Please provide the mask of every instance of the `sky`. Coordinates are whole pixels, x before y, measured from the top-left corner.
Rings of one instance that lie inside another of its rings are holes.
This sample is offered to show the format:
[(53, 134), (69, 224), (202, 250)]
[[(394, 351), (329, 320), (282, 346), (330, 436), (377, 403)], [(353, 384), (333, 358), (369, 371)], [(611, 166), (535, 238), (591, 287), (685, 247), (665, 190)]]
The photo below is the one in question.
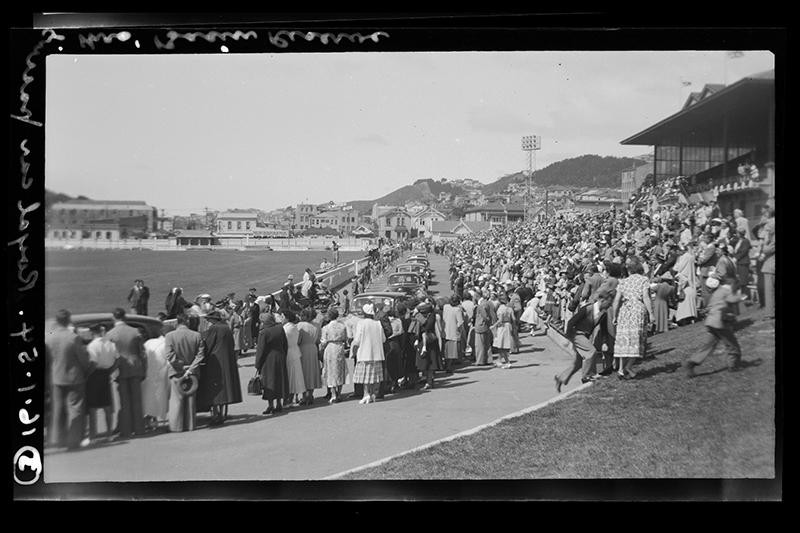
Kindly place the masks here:
[(528, 156), (521, 146), (522, 136), (541, 136), (541, 149), (535, 152), (535, 170), (580, 155), (634, 157), (652, 152), (651, 146), (623, 146), (621, 141), (678, 112), (692, 91), (700, 91), (705, 84), (733, 83), (744, 77), (776, 68), (773, 53), (747, 50), (741, 58), (729, 59), (724, 51), (413, 52), (143, 55), (48, 55), (47, 60), (45, 179), (47, 190), (99, 200), (139, 200), (164, 211), (167, 216), (251, 208), (267, 211), (298, 204), (374, 200), (419, 179), (473, 179), (488, 184), (500, 177), (528, 169)]

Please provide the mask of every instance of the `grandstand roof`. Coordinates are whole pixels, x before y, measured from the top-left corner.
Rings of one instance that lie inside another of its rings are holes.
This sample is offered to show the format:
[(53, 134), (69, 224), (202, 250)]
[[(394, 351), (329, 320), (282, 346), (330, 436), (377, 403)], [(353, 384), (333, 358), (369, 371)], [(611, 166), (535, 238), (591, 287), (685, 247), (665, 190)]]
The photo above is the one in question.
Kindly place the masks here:
[(677, 133), (697, 126), (723, 114), (727, 111), (752, 102), (764, 101), (769, 98), (774, 98), (774, 70), (746, 77), (732, 84), (721, 89), (715, 85), (707, 85), (704, 90), (700, 92), (696, 101), (691, 102), (678, 112), (646, 129), (622, 141), (622, 145), (657, 145), (667, 138)]

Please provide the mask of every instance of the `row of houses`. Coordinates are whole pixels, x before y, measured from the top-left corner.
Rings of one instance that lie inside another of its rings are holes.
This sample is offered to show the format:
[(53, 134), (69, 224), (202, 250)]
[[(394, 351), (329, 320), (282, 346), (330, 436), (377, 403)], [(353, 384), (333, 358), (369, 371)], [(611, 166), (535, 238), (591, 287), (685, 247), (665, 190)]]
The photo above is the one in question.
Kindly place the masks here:
[[(158, 218), (156, 208), (148, 206), (143, 202), (113, 202), (89, 200), (77, 200), (55, 204), (48, 212), (48, 237), (58, 239), (90, 238), (101, 239), (144, 238), (160, 230), (172, 230), (182, 233), (212, 229), (214, 234), (221, 238), (281, 238), (293, 236), (366, 237), (377, 237), (396, 240), (419, 238), (433, 238), (437, 232), (435, 224), (441, 222), (458, 222), (433, 206), (417, 205), (407, 207), (374, 205), (370, 215), (363, 214), (349, 206), (339, 205), (320, 206), (309, 204), (299, 204), (293, 213), (296, 223), (291, 231), (287, 225), (264, 224), (258, 213), (250, 211), (227, 211), (214, 214), (212, 228), (207, 227), (208, 216), (188, 217), (186, 223), (176, 220), (173, 226), (165, 227), (163, 218)], [(526, 206), (514, 197), (501, 197), (493, 201), (463, 210), (460, 219), (467, 223), (504, 225), (525, 219)], [(556, 215), (560, 210), (588, 210), (608, 208), (614, 200), (588, 194), (571, 198), (556, 197), (549, 203), (528, 206), (528, 217), (537, 220)]]

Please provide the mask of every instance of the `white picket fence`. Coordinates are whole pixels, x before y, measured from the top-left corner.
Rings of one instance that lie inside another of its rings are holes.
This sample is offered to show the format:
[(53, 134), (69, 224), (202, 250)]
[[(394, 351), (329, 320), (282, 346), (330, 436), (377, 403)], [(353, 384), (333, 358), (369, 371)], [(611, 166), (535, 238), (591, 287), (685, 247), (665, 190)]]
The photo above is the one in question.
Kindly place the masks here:
[[(176, 239), (61, 239), (45, 238), (45, 249), (84, 249), (99, 250), (103, 249), (120, 250), (142, 250), (177, 251), (195, 249), (210, 249), (259, 250), (268, 247), (276, 251), (312, 251), (333, 253), (329, 249), (333, 241), (325, 239), (245, 239), (232, 238), (220, 239), (220, 244), (211, 246), (207, 245), (199, 246), (178, 245)], [(363, 251), (368, 250), (371, 243), (369, 239), (349, 239), (338, 241), (340, 252)]]

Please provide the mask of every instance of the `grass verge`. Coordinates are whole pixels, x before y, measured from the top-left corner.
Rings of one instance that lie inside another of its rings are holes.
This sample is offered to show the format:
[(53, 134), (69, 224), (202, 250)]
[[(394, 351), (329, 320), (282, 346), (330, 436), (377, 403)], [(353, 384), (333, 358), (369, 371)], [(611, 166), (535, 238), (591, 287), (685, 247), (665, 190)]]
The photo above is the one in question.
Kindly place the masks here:
[(776, 450), (776, 400), (781, 397), (776, 392), (776, 330), (774, 321), (762, 321), (763, 312), (750, 307), (741, 317), (736, 330), (743, 353), (743, 371), (731, 374), (726, 370), (723, 343), (696, 371), (696, 378), (686, 379), (680, 364), (699, 347), (705, 329), (700, 322), (651, 337), (647, 356), (636, 365), (637, 379), (622, 382), (614, 375), (538, 410), (504, 421), (483, 430), (392, 459), (374, 467), (349, 473), (343, 480), (486, 480), (515, 479), (774, 479), (780, 462)]

